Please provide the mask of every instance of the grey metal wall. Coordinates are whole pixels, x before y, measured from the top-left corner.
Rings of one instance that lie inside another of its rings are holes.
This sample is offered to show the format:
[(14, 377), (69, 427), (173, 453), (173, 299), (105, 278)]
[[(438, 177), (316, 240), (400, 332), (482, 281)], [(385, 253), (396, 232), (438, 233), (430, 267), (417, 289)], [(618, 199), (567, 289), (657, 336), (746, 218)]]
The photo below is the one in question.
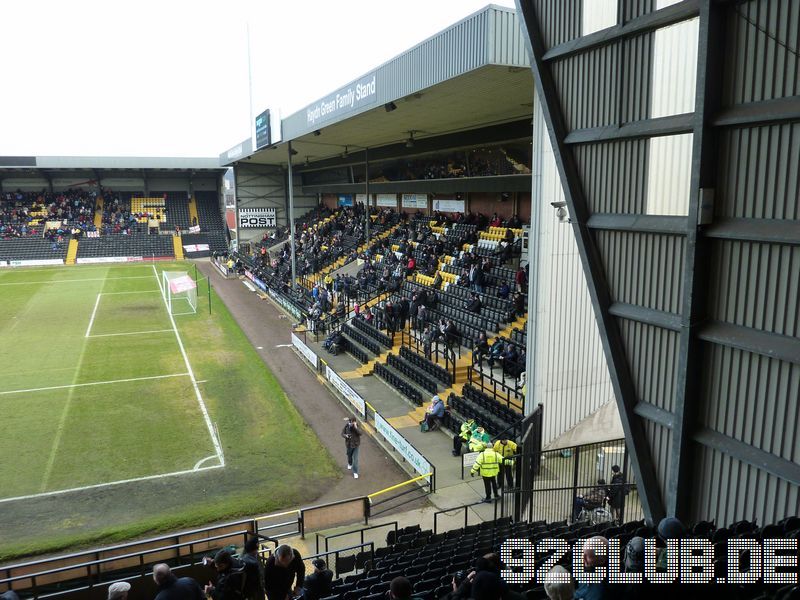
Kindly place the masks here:
[(716, 519), (718, 524), (753, 518), (764, 524), (798, 512), (800, 501), (800, 82), (800, 3), (793, 0), (749, 0), (727, 3), (704, 0), (618, 0), (616, 24), (597, 34), (585, 36), (584, 0), (518, 0), (537, 88), (591, 298), (645, 509), (651, 519), (674, 513), (685, 520)]

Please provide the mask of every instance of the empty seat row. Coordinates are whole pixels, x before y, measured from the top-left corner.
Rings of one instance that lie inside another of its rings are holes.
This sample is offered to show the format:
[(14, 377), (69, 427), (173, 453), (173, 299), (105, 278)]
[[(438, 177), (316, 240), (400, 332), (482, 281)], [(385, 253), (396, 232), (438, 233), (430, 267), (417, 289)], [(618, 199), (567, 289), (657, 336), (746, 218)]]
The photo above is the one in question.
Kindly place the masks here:
[(414, 383), (433, 394), (437, 392), (437, 386), (436, 382), (424, 375), (414, 366), (399, 356), (390, 353), (387, 358), (387, 364), (391, 367), (397, 370)]
[(522, 417), (521, 413), (515, 410), (507, 403), (501, 401), (479, 390), (470, 384), (466, 384), (461, 391), (464, 398), (470, 400), (479, 407), (497, 415), (510, 422), (514, 422)]
[(444, 368), (434, 363), (430, 360), (416, 353), (406, 346), (401, 346), (400, 351), (400, 356), (418, 368), (429, 374), (446, 386), (451, 386), (453, 378), (452, 374)]
[(350, 325), (349, 324), (342, 327), (342, 333), (346, 335), (348, 338), (353, 340), (367, 350), (376, 355), (380, 355), (381, 351), (380, 347), (377, 342), (363, 334)]
[(421, 393), (407, 382), (390, 371), (383, 364), (376, 363), (374, 373), (385, 381), (418, 406), (422, 406), (423, 401)]
[(354, 326), (366, 335), (372, 338), (386, 348), (392, 348), (392, 343), (390, 337), (379, 330), (364, 320), (359, 318), (351, 319), (351, 324)]

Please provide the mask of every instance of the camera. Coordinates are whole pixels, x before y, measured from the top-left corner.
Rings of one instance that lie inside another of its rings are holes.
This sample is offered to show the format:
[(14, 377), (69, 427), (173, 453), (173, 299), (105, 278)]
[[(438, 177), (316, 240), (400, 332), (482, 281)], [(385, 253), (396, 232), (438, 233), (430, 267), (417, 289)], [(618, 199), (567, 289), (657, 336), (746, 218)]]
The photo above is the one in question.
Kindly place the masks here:
[(453, 578), (456, 586), (460, 586), (462, 582), (466, 579), (468, 572), (464, 570), (457, 571)]

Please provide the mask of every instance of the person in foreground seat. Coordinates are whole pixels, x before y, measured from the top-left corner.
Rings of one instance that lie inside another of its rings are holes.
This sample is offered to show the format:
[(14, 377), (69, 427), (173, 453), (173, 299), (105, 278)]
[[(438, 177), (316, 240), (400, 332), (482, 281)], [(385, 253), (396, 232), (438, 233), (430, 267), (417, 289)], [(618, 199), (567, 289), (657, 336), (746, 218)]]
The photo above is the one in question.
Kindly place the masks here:
[(160, 562), (153, 567), (153, 578), (156, 584), (158, 592), (154, 600), (203, 600), (204, 596), (203, 591), (197, 581), (188, 577), (177, 578), (172, 574), (169, 565)]

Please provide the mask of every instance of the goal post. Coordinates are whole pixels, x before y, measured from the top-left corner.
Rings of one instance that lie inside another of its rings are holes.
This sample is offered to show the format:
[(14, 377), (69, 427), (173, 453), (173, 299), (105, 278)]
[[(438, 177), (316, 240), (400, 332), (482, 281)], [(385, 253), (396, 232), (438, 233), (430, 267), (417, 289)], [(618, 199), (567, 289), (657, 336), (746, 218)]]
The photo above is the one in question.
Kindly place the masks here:
[(174, 316), (192, 314), (196, 314), (197, 310), (197, 284), (186, 271), (163, 271), (162, 276), (163, 280), (162, 289), (169, 313)]

